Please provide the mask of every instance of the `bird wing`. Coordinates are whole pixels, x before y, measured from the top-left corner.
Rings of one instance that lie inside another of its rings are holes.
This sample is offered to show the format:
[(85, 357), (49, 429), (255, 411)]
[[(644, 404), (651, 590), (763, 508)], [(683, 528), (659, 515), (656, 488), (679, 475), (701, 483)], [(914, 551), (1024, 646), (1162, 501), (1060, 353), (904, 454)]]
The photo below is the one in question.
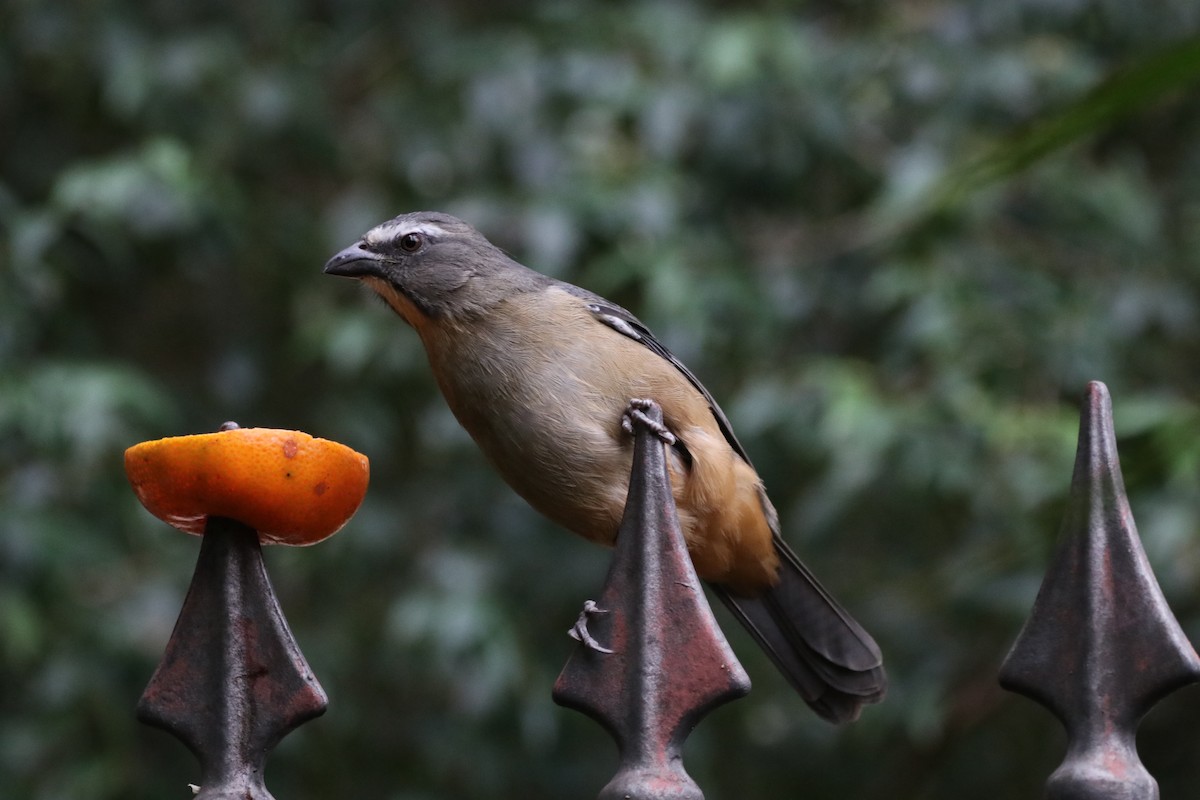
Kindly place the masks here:
[[(720, 584), (710, 584), (715, 592), (751, 634), (802, 697), (823, 718), (838, 723), (855, 720), (864, 704), (878, 702), (886, 692), (887, 679), (878, 645), (811, 573), (781, 537), (778, 518), (760, 485), (760, 496), (781, 562), (778, 583), (754, 597), (736, 596)], [(702, 394), (728, 443), (747, 464), (751, 463), (720, 406), (698, 379), (630, 312), (594, 294), (565, 283), (562, 287), (585, 302), (587, 310), (601, 323), (638, 342), (672, 364)]]
[(738, 440), (727, 417), (711, 394), (694, 374), (664, 345), (654, 335), (638, 318), (625, 309), (595, 294), (569, 284), (562, 284), (567, 291), (585, 301), (586, 308), (598, 321), (627, 337), (638, 342), (673, 365), (705, 399), (723, 435), (735, 452), (748, 464), (752, 465), (746, 452)]

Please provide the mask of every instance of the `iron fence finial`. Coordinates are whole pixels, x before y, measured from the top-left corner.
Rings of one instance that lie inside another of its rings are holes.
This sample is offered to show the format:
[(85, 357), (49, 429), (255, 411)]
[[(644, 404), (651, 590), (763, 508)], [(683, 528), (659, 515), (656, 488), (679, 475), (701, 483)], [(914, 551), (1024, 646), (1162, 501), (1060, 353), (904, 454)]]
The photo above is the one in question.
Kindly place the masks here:
[[(745, 695), (750, 689), (749, 679), (717, 626), (683, 540), (667, 470), (663, 441), (652, 427), (635, 418), (635, 450), (628, 498), (604, 588), (588, 620), (590, 635), (611, 654), (580, 644), (570, 657), (554, 688), (554, 701), (584, 713), (601, 723), (618, 742), (620, 769), (599, 796), (600, 800), (702, 800), (703, 794), (683, 768), (681, 752), (685, 738), (704, 715), (721, 704)], [(652, 422), (662, 423), (661, 409), (654, 405), (643, 410)]]
[(1066, 758), (1046, 782), (1048, 799), (1151, 800), (1158, 797), (1157, 783), (1142, 765), (1136, 749), (1136, 729), (1142, 717), (1162, 696), (1200, 679), (1200, 660), (1167, 605), (1142, 548), (1127, 498), (1118, 458), (1109, 393), (1103, 383), (1092, 382), (1083, 405), (1076, 462), (1057, 552), (1045, 577), (1030, 616), (999, 672), (1002, 687), (1026, 695), (1050, 710), (1063, 722), (1069, 739)]
[(138, 704), (137, 715), (142, 722), (166, 730), (183, 742), (198, 758), (202, 772), (197, 800), (273, 800), (263, 781), (263, 768), (268, 754), (288, 732), (325, 711), (327, 699), (288, 628), (265, 569), (257, 532), (234, 520), (209, 518), (191, 585), (163, 657)]

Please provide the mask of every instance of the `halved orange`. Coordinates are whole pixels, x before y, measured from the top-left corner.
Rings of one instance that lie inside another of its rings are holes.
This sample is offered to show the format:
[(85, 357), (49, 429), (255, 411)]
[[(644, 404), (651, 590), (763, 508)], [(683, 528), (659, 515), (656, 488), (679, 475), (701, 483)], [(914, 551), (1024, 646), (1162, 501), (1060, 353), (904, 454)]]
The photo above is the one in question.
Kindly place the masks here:
[(209, 516), (230, 517), (256, 530), (264, 543), (310, 545), (336, 533), (356, 511), (364, 498), (369, 478), (369, 459), (347, 446), (297, 431), (261, 428), (236, 428), (212, 433), (167, 438), (136, 444), (125, 451), (125, 470), (138, 499), (153, 515), (186, 532), (202, 535)]

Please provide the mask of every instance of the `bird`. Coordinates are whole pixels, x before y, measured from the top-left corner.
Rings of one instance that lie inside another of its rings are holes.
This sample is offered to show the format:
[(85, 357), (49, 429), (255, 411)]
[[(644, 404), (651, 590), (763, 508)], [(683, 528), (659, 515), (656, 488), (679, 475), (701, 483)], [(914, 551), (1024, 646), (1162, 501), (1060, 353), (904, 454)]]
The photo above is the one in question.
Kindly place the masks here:
[(829, 593), (781, 537), (779, 518), (727, 417), (707, 389), (632, 313), (598, 295), (520, 265), (465, 221), (441, 212), (412, 212), (382, 222), (326, 262), (324, 273), (359, 280), (386, 302), (420, 337), (436, 382), (451, 411), (511, 488), (544, 516), (590, 541), (612, 545), (624, 510), (632, 459), (631, 401), (652, 400), (661, 407), (669, 470), (681, 528), (696, 570), (818, 716), (836, 724), (855, 720), (865, 705), (882, 700), (888, 683), (881, 652), (873, 638)]

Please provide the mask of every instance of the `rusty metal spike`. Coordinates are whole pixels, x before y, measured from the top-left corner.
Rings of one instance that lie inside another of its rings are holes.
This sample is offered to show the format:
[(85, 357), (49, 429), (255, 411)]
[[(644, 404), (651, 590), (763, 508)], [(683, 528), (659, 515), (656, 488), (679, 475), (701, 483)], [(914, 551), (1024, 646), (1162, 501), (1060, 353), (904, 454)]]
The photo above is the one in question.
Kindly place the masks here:
[[(703, 800), (702, 792), (683, 768), (681, 752), (686, 737), (704, 715), (721, 704), (747, 694), (750, 681), (716, 624), (684, 542), (671, 489), (663, 442), (647, 425), (637, 421), (632, 474), (627, 502), (608, 576), (596, 606), (604, 612), (590, 614), (591, 636), (613, 652), (605, 653), (581, 644), (572, 654), (554, 686), (554, 701), (587, 714), (606, 728), (617, 742), (620, 758), (619, 771), (599, 795), (600, 800)], [(653, 423), (662, 424), (661, 409), (654, 405), (644, 411)]]
[(163, 658), (136, 708), (140, 721), (166, 730), (182, 741), (198, 758), (201, 769), (199, 800), (273, 800), (262, 779), (266, 756), (285, 735), (299, 725), (325, 712), (327, 698), (298, 648), (281, 611), (265, 568), (256, 531), (232, 520), (212, 517), (207, 524), (191, 585)]
[(1065, 726), (1068, 737), (1067, 757), (1047, 781), (1047, 798), (1149, 800), (1158, 797), (1157, 783), (1140, 762), (1136, 749), (1136, 729), (1142, 717), (1160, 698), (1200, 678), (1200, 661), (1165, 601), (1142, 548), (1127, 499), (1118, 458), (1108, 390), (1102, 383), (1092, 382), (1083, 405), (1078, 448), (1068, 504), (1055, 557), (1045, 577), (1030, 616), (999, 672), (1002, 687), (1026, 695), (1052, 711)]

